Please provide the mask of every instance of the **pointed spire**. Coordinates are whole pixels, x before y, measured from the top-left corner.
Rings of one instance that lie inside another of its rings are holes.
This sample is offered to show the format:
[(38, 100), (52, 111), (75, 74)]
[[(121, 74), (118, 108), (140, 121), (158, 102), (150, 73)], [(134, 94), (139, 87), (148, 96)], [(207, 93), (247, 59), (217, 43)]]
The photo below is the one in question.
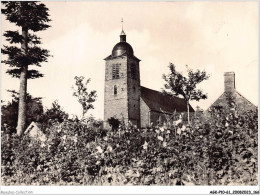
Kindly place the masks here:
[(121, 20), (122, 26), (122, 30), (120, 36), (120, 42), (126, 42), (126, 35), (123, 29), (123, 17)]

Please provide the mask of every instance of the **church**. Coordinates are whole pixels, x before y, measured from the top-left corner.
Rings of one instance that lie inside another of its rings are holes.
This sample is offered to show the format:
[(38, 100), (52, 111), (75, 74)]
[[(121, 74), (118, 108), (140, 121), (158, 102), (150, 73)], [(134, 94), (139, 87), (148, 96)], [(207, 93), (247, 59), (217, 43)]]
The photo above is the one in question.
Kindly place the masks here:
[[(157, 125), (159, 121), (161, 123), (165, 122), (168, 114), (169, 117), (175, 112), (181, 113), (183, 112), (187, 112), (187, 105), (185, 100), (177, 97), (173, 97), (169, 95), (144, 87), (140, 85), (140, 61), (134, 54), (134, 50), (130, 44), (126, 42), (126, 35), (123, 29), (120, 35), (120, 42), (113, 47), (111, 55), (105, 58), (105, 76), (104, 99), (104, 115), (105, 127), (109, 128), (107, 121), (111, 117), (119, 119), (121, 121), (123, 120), (125, 124), (129, 124), (129, 122), (139, 128), (147, 127), (153, 125)], [(194, 113), (194, 109), (190, 105), (189, 111)]]

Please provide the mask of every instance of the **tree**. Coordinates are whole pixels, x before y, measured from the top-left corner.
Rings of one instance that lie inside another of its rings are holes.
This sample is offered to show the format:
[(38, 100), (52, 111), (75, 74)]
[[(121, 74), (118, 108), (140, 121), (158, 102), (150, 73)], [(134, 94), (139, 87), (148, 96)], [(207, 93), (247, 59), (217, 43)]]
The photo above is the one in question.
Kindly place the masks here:
[(165, 92), (175, 96), (181, 96), (185, 99), (187, 103), (188, 119), (188, 123), (190, 123), (189, 108), (189, 101), (194, 100), (198, 101), (202, 99), (206, 99), (207, 95), (203, 93), (202, 89), (197, 89), (197, 84), (201, 83), (203, 81), (208, 79), (209, 77), (205, 71), (202, 71), (198, 70), (194, 71), (190, 69), (187, 69), (188, 75), (187, 77), (183, 76), (181, 73), (177, 72), (174, 64), (170, 63), (169, 67), (170, 71), (171, 72), (167, 75), (163, 74), (163, 78), (166, 82), (165, 86), (164, 84), (166, 90), (170, 90), (170, 92), (164, 91)]
[(49, 120), (55, 120), (61, 123), (62, 122), (66, 119), (68, 119), (68, 114), (64, 111), (63, 110), (59, 104), (57, 100), (56, 100), (52, 103), (52, 107), (45, 112), (41, 120), (41, 122), (46, 123), (48, 123)]
[(84, 78), (83, 76), (75, 76), (76, 84), (75, 82), (76, 87), (72, 87), (74, 92), (73, 91), (73, 96), (76, 97), (77, 97), (79, 103), (81, 104), (82, 108), (82, 118), (86, 114), (89, 109), (94, 109), (94, 107), (92, 103), (96, 101), (96, 99), (97, 95), (95, 90), (94, 90), (89, 93), (87, 90), (87, 86), (90, 81), (90, 79), (87, 79), (87, 80), (84, 85), (84, 82), (83, 84)]
[[(7, 103), (6, 105), (2, 105), (1, 110), (2, 114), (1, 119), (1, 127), (10, 129), (11, 132), (15, 132), (15, 129), (17, 125), (18, 114), (19, 94), (19, 93), (13, 90), (10, 91), (9, 91), (12, 95), (12, 101)], [(28, 105), (28, 109), (26, 111), (26, 125), (28, 125), (33, 121), (38, 121), (40, 117), (43, 113), (43, 107), (42, 103), (41, 98), (35, 98), (31, 96), (31, 95), (27, 93), (26, 98), (26, 104)], [(4, 129), (5, 131), (8, 129)]]
[[(48, 8), (43, 4), (39, 2), (31, 1), (5, 1), (7, 2), (2, 2), (4, 6), (1, 11), (5, 15), (7, 20), (21, 28), (22, 35), (17, 31), (7, 31), (3, 34), (8, 42), (15, 45), (9, 46), (4, 45), (1, 51), (4, 54), (8, 55), (8, 59), (1, 62), (9, 65), (10, 69), (7, 70), (7, 73), (16, 78), (20, 78), (19, 101), (18, 119), (17, 128), (17, 133), (20, 137), (22, 135), (25, 129), (26, 125), (26, 103), (27, 83), (27, 79), (33, 79), (38, 78), (44, 76), (37, 70), (28, 68), (29, 66), (34, 65), (40, 67), (42, 62), (47, 62), (47, 58), (50, 56), (48, 50), (40, 48), (37, 45), (41, 44), (40, 38), (30, 32), (31, 31), (35, 32), (44, 30), (50, 27), (47, 23), (50, 21), (48, 12)], [(17, 47), (17, 44), (21, 44), (21, 47)]]

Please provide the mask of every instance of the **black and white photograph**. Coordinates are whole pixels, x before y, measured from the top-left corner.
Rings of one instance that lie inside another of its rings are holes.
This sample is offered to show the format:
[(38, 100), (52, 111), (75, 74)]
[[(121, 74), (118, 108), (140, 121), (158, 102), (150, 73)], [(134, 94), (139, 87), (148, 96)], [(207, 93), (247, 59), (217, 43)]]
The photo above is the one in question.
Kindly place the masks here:
[[(1, 184), (3, 188), (0, 192), (8, 195), (13, 186), (21, 187), (40, 186), (71, 186), (74, 194), (80, 186), (139, 186), (178, 187), (178, 194), (184, 193), (184, 189), (193, 186), (207, 187), (206, 194), (240, 193), (247, 194), (259, 194), (255, 187), (259, 187), (258, 172), (258, 33), (258, 1), (67, 1), (1, 1)], [(229, 191), (220, 191), (220, 187), (229, 187)], [(202, 191), (194, 190), (186, 193), (202, 193)], [(238, 186), (248, 187), (236, 192)], [(26, 194), (38, 194), (35, 190)], [(153, 193), (151, 190), (141, 193)], [(177, 192), (167, 191), (173, 194)]]

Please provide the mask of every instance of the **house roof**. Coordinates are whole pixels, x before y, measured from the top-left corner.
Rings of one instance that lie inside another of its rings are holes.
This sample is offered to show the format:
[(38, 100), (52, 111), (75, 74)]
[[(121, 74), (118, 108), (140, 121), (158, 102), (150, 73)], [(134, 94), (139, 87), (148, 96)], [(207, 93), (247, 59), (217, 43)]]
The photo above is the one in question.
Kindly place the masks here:
[[(215, 106), (222, 106), (227, 104), (227, 101), (225, 96), (226, 92), (224, 92), (218, 97), (220, 98), (218, 98), (208, 107), (207, 111), (211, 108)], [(255, 105), (246, 98), (240, 93), (236, 90), (234, 89), (231, 93), (232, 97), (236, 99), (234, 100), (238, 103), (239, 103), (238, 99), (239, 97), (249, 104), (250, 105), (256, 108), (258, 107)], [(249, 108), (248, 106), (247, 109)]]
[[(187, 105), (185, 100), (181, 98), (170, 96), (172, 95), (165, 94), (158, 91), (153, 90), (145, 87), (141, 87), (141, 97), (145, 103), (146, 103), (150, 110), (154, 111), (163, 112), (161, 111), (168, 113), (173, 113), (174, 111), (179, 112), (187, 112)], [(189, 105), (190, 106), (189, 108), (190, 112), (194, 112), (194, 109)]]
[(37, 122), (31, 122), (31, 123), (27, 128), (24, 133), (26, 133), (24, 134), (28, 133), (34, 128), (40, 129), (41, 128), (41, 124)]
[(25, 134), (29, 134), (31, 138), (32, 137), (38, 139), (42, 141), (46, 141), (46, 137), (44, 133), (42, 132), (40, 128), (41, 128), (41, 125), (40, 124), (36, 122), (32, 122), (25, 131)]

